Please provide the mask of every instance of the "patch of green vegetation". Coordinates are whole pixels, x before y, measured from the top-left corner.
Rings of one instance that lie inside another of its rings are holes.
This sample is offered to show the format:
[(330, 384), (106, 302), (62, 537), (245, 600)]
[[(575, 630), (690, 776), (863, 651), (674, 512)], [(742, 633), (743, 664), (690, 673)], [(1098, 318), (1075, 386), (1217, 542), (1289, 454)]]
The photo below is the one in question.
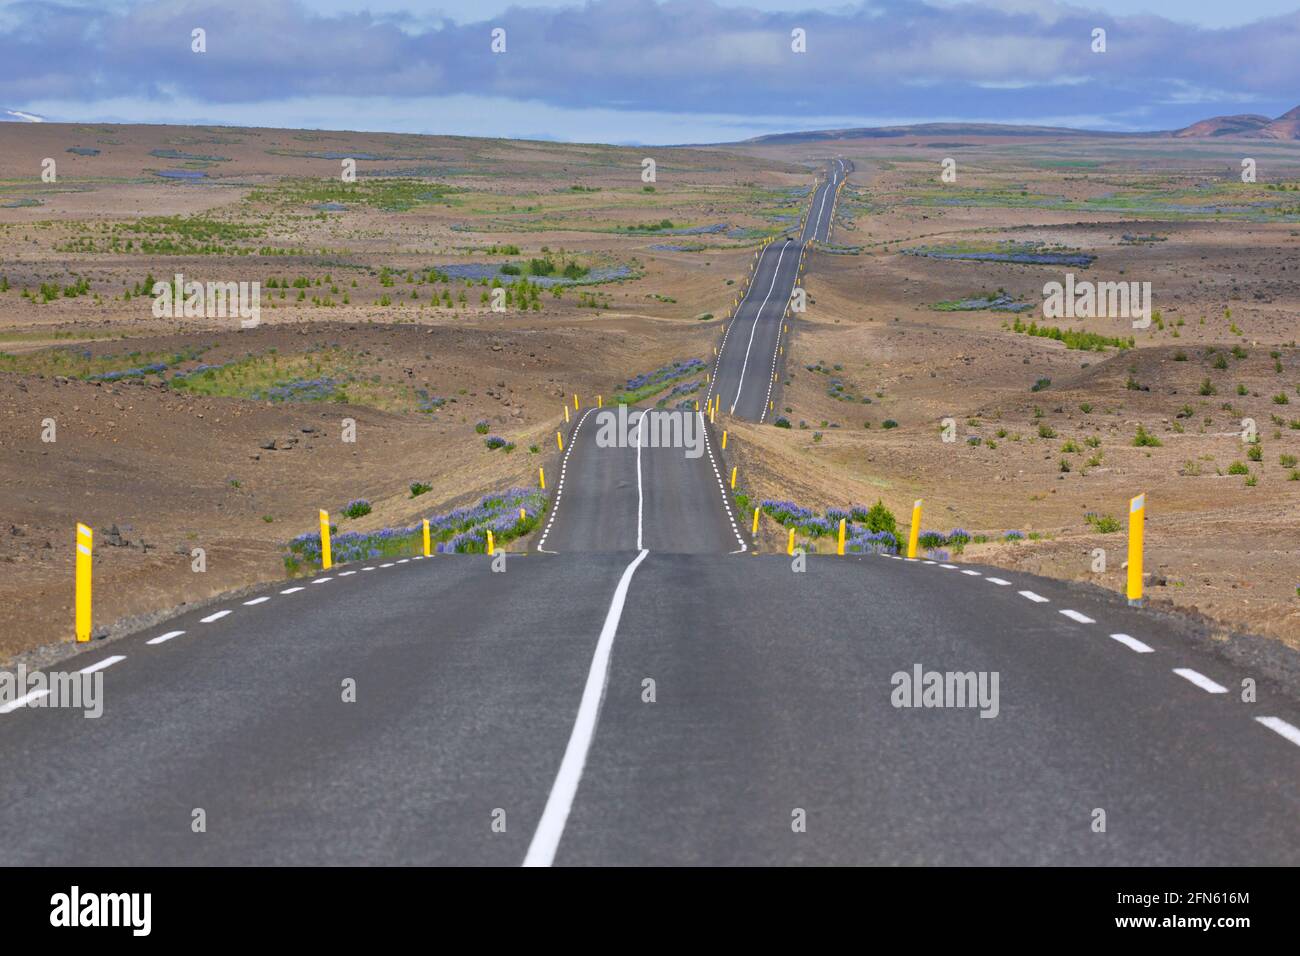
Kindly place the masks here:
[(86, 253), (163, 255), (248, 255), (259, 251), (258, 247), (243, 244), (265, 236), (265, 227), (221, 220), (205, 215), (177, 216), (149, 216), (126, 222), (102, 223), (74, 239), (56, 245), (57, 250), (63, 252)]
[(182, 352), (132, 351), (128, 353), (93, 355), (90, 350), (74, 346), (58, 346), (52, 348), (18, 354), (0, 352), (0, 372), (11, 372), (28, 375), (57, 376), (87, 380), (107, 380), (140, 379), (152, 375), (160, 375), (171, 368), (196, 359), (207, 347), (191, 348)]
[(1108, 347), (1116, 348), (1121, 350), (1135, 347), (1135, 339), (1131, 337), (1127, 339), (1100, 335), (1096, 333), (1080, 330), (1063, 329), (1053, 326), (1039, 326), (1035, 320), (1025, 325), (1018, 317), (1011, 327), (1012, 331), (1032, 336), (1049, 338), (1061, 342), (1071, 349), (1094, 351), (1103, 351)]
[(369, 178), (347, 183), (337, 180), (303, 179), (281, 180), (272, 185), (257, 187), (246, 197), (249, 203), (294, 206), (336, 203), (366, 206), (385, 211), (407, 211), (421, 205), (446, 202), (448, 197), (464, 192), (461, 188), (420, 179), (398, 178)]

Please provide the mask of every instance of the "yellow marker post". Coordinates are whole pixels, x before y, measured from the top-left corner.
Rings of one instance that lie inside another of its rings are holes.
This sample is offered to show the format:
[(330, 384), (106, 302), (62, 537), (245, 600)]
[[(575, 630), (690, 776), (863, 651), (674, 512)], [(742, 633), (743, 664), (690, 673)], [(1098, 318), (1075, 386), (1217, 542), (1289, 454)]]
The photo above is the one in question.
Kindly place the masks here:
[(599, 395), (598, 396), (598, 408), (603, 408), (603, 397)]
[(564, 447), (562, 438), (561, 433), (557, 430), (556, 437), (558, 449), (562, 452)]
[(789, 529), (787, 552), (788, 555), (793, 555), (795, 548), (795, 529)]
[(575, 393), (573, 397), (573, 405), (575, 411), (579, 410), (579, 399), (577, 394)]
[(725, 450), (727, 445), (728, 431), (724, 430), (721, 442), (721, 447)]
[(92, 619), (92, 565), (93, 531), (87, 526), (78, 522), (76, 530), (75, 589), (75, 633), (77, 642), (87, 642), (91, 639)]
[(845, 553), (846, 519), (841, 518), (839, 522), (837, 549), (837, 555), (843, 556)]
[(328, 512), (324, 510), (319, 510), (322, 569), (329, 570), (332, 566), (332, 562), (330, 542), (330, 534), (329, 517)]
[(711, 403), (710, 412), (710, 422), (711, 424), (715, 423), (716, 419), (717, 404), (715, 399), (715, 401)]
[(1141, 606), (1143, 602), (1143, 558), (1145, 495), (1144, 493), (1130, 500), (1127, 584), (1127, 593), (1128, 603), (1133, 606)]
[(430, 531), (428, 519), (422, 519), (423, 531), (423, 555), (428, 558), (431, 554), (430, 535)]
[(752, 535), (756, 536), (758, 531), (759, 517), (760, 513), (758, 507), (753, 510)]
[(698, 400), (694, 400), (694, 408), (696, 412), (699, 412), (699, 405)]
[(570, 422), (570, 415), (569, 410), (567, 404), (563, 406), (565, 422), (566, 424)]
[(737, 467), (733, 466), (731, 475), (730, 486), (733, 491), (736, 485), (737, 471)]
[(494, 555), (495, 549), (493, 532), (489, 529), (487, 532), (487, 553), (489, 556)]
[(911, 524), (909, 531), (907, 557), (912, 558), (916, 557), (917, 548), (922, 509), (922, 499), (917, 499), (914, 503)]
[(519, 511), (519, 517), (521, 522), (526, 521), (526, 508), (521, 507)]
[(545, 483), (544, 468), (539, 467), (539, 484), (541, 489), (545, 491)]

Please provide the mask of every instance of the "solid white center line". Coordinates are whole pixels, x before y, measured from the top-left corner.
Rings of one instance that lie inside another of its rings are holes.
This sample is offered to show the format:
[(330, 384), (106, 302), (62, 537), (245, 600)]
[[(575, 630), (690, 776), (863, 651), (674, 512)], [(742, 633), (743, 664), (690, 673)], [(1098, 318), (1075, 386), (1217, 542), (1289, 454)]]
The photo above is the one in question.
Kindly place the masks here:
[(228, 608), (214, 613), (206, 617), (200, 619), (200, 623), (210, 623), (220, 619), (232, 613)]
[(643, 497), (641, 451), (643, 444), (642, 438), (644, 421), (646, 416), (643, 410), (638, 420), (637, 431), (637, 452), (636, 456), (638, 500), (636, 548), (639, 550), (643, 548)]
[(1024, 590), (1018, 592), (1019, 595), (1036, 603), (1046, 603), (1048, 599), (1032, 591)]
[(243, 602), (244, 606), (254, 606), (265, 602), (269, 600), (269, 596), (263, 596)]
[(751, 329), (751, 333), (742, 365), (736, 395), (730, 408), (730, 413), (734, 415), (743, 387), (744, 379), (757, 325), (764, 309), (774, 289), (780, 274), (781, 263), (788, 244), (783, 244), (778, 256), (771, 285), (768, 292), (755, 314)]
[(1286, 721), (1274, 716), (1258, 716), (1254, 719), (1280, 735), (1295, 745), (1300, 746), (1300, 730)]
[(993, 577), (987, 577), (985, 580), (996, 585), (1003, 586), (1009, 586), (1010, 582), (999, 578)]
[(285, 595), (295, 593), (304, 589), (303, 587), (299, 586), (295, 586), (281, 591), (280, 594)]
[(150, 645), (158, 645), (166, 642), (187, 632), (182, 630), (177, 630), (164, 633), (145, 642)]
[(1109, 635), (1111, 638), (1123, 644), (1138, 653), (1153, 653), (1153, 649), (1146, 644), (1126, 634), (1118, 633)]
[(6, 714), (25, 706), (32, 701), (45, 697), (51, 692), (47, 689), (32, 691), (10, 702), (0, 705), (0, 714)]
[(1077, 611), (1069, 609), (1064, 609), (1059, 612), (1065, 616), (1079, 623), (1088, 624), (1095, 623), (1095, 620)]
[(1173, 672), (1209, 693), (1216, 694), (1228, 692), (1226, 688), (1202, 674), (1190, 668), (1175, 668)]
[(635, 559), (628, 565), (618, 583), (597, 643), (571, 735), (542, 815), (523, 862), (523, 866), (549, 866), (553, 863), (579, 784), (596, 727), (606, 684), (612, 647), (633, 574), (649, 552), (642, 549)]
[(45, 697), (51, 692), (47, 689), (32, 691), (10, 702), (0, 705), (0, 714), (6, 714), (25, 706), (32, 701)]
[(79, 670), (78, 674), (90, 674), (108, 667), (125, 659), (125, 655), (115, 655), (106, 658)]

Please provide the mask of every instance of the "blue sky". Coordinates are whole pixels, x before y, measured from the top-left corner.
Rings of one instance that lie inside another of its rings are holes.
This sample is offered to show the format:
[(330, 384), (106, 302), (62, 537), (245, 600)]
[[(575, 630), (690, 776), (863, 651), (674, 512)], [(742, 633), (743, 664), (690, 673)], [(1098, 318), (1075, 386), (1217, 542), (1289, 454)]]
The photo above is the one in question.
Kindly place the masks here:
[[(793, 0), (594, 0), (582, 3), (484, 0), (442, 2), (298, 0), (0, 0), (0, 105), (67, 121), (166, 122), (382, 130), (626, 143), (710, 142), (790, 130), (935, 121), (1033, 123), (1113, 130), (1174, 128), (1213, 114), (1252, 112), (1277, 115), (1300, 104), (1300, 0), (1086, 0), (1077, 4), (1044, 0), (873, 0), (863, 3), (808, 4)], [(190, 31), (207, 30), (207, 53), (190, 52)], [(1107, 31), (1107, 52), (1091, 52), (1091, 34), (1097, 26)], [(491, 30), (506, 29), (506, 52), (491, 52)], [(806, 30), (807, 53), (793, 53), (790, 33)]]

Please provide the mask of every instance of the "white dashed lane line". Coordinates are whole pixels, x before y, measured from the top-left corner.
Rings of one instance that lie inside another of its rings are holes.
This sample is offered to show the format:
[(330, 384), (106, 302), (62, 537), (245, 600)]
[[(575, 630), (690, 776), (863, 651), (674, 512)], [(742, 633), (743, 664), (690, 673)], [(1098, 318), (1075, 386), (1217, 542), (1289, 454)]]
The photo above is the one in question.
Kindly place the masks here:
[(1300, 746), (1300, 730), (1286, 721), (1274, 716), (1258, 716), (1255, 720), (1284, 738), (1293, 744)]
[(244, 606), (254, 606), (266, 602), (270, 600), (269, 596), (263, 596), (243, 602)]
[(300, 586), (297, 586), (282, 590), (281, 589), (280, 594), (285, 595), (292, 594), (304, 590), (304, 588)]
[(150, 645), (159, 645), (185, 634), (185, 630), (170, 631), (148, 640), (146, 643)]
[(332, 580), (332, 577), (321, 577), (313, 579), (310, 583), (316, 585), (326, 583)]
[(1138, 653), (1153, 653), (1153, 649), (1144, 643), (1126, 634), (1120, 633), (1110, 634), (1111, 638), (1128, 647)]
[(721, 498), (727, 517), (739, 545), (739, 549), (730, 553), (742, 553), (748, 550), (747, 544), (740, 530), (731, 506), (731, 501), (714, 457), (703, 413), (697, 412), (700, 432), (704, 437), (705, 445)]
[(1227, 693), (1227, 689), (1199, 672), (1189, 668), (1175, 668), (1173, 672), (1206, 692), (1214, 694)]
[(562, 457), (559, 477), (549, 511), (549, 515), (538, 541), (538, 552), (555, 553), (546, 551), (544, 545), (558, 515), (563, 494), (569, 460), (577, 444), (579, 435), (586, 418), (591, 412), (590, 408), (579, 417)]
[[(1255, 716), (1254, 720), (1296, 746), (1300, 746), (1300, 728), (1276, 716)], [(1210, 694), (1227, 694), (1228, 689), (1212, 679), (1191, 668), (1173, 668), (1174, 673)], [(1112, 639), (1139, 654), (1156, 653), (1151, 646), (1125, 633), (1113, 633), (1109, 635)], [(1073, 609), (1061, 609), (1059, 613), (1080, 624), (1095, 624), (1095, 620)], [(1019, 590), (1017, 594), (1034, 603), (1049, 603), (1049, 599), (1029, 590)], [(998, 585), (1010, 586), (1011, 582), (988, 576), (985, 580)], [(980, 576), (979, 572), (968, 569), (961, 569), (963, 574)], [(942, 563), (938, 567), (950, 569), (959, 569), (957, 565)], [(900, 555), (880, 555), (900, 559)], [(924, 564), (936, 564), (932, 560)]]
[(124, 655), (113, 655), (81, 669), (77, 672), (80, 674), (91, 674), (104, 669), (126, 659)]
[(211, 623), (227, 616), (232, 613), (229, 609), (223, 609), (200, 619), (200, 623)]

